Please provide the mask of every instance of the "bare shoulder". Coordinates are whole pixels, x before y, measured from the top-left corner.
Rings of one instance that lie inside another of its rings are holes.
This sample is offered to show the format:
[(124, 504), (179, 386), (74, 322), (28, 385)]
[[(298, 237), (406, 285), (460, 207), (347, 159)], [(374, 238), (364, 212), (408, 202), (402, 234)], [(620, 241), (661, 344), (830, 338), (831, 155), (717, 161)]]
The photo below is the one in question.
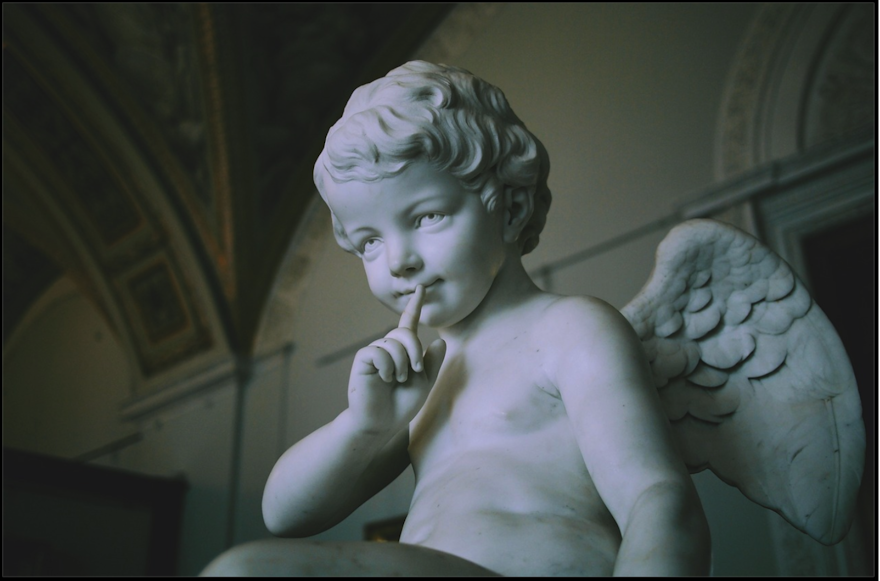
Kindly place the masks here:
[(555, 344), (564, 351), (570, 348), (580, 349), (587, 348), (601, 348), (610, 342), (615, 343), (622, 341), (626, 343), (639, 342), (630, 324), (618, 310), (608, 303), (598, 298), (586, 296), (564, 296), (551, 301), (545, 308), (536, 329), (536, 335)]
[(573, 374), (583, 377), (606, 378), (621, 374), (630, 375), (634, 369), (644, 370), (646, 363), (640, 341), (626, 318), (615, 307), (600, 299), (588, 296), (558, 297), (547, 305), (536, 327), (534, 337), (546, 347), (546, 368), (559, 387)]

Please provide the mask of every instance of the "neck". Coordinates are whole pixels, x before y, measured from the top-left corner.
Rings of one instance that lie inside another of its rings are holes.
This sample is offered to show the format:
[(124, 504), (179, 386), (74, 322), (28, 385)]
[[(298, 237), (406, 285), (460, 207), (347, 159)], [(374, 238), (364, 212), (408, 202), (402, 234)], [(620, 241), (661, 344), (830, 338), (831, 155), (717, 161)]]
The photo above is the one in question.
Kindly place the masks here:
[(486, 296), (477, 308), (464, 319), (451, 326), (437, 329), (440, 336), (447, 343), (448, 347), (453, 348), (462, 344), (481, 330), (504, 318), (505, 313), (509, 313), (542, 293), (526, 272), (518, 255), (507, 260), (495, 279)]

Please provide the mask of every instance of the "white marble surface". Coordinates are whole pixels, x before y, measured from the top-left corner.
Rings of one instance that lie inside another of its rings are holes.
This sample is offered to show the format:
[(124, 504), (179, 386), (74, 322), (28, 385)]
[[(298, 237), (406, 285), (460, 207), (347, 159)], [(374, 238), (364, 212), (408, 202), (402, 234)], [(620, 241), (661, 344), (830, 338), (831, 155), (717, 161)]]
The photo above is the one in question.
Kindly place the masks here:
[[(765, 400), (744, 397), (756, 384), (781, 375), (778, 342), (788, 345), (781, 362), (803, 357), (815, 365), (806, 383), (839, 367), (819, 365), (815, 350), (834, 350), (832, 343), (815, 343), (804, 322), (826, 331), (794, 279), (759, 247), (758, 266), (739, 279), (729, 274), (758, 255), (742, 251), (743, 238), (719, 236), (711, 223), (700, 223), (715, 245), (708, 255), (694, 231), (662, 247), (653, 279), (623, 313), (596, 298), (556, 296), (538, 289), (523, 269), (522, 255), (536, 246), (550, 200), (547, 152), (511, 112), (500, 92), (459, 70), (415, 62), (355, 92), (316, 165), (316, 183), (331, 211), (337, 242), (362, 260), (371, 291), (381, 303), (401, 315), (399, 327), (356, 353), (348, 386), (348, 407), (331, 422), (294, 445), (279, 459), (266, 485), (262, 509), (268, 529), (278, 536), (307, 537), (335, 525), (412, 464), (417, 482), (400, 545), (318, 545), (305, 541), (258, 542), (225, 552), (207, 568), (208, 574), (359, 574), (386, 571), (389, 558), (415, 574), (494, 573), (513, 575), (708, 574), (710, 545), (707, 524), (684, 460), (703, 467), (733, 459), (728, 476), (745, 490), (788, 459), (783, 499), (799, 498), (791, 512), (804, 519), (803, 506), (815, 508), (824, 499), (808, 494), (828, 443), (812, 446), (820, 427), (794, 434), (798, 445), (764, 457), (755, 450), (788, 430)], [(792, 390), (766, 389), (764, 395), (800, 425), (824, 411), (802, 409)], [(728, 439), (681, 433), (682, 422), (670, 423), (687, 413), (698, 418), (696, 430), (718, 423)], [(850, 419), (858, 400), (843, 406), (846, 426), (832, 423), (831, 434), (858, 440), (857, 427)], [(801, 399), (811, 405), (840, 392), (838, 378), (830, 377), (827, 385)], [(440, 338), (425, 349), (416, 333), (419, 323), (435, 328)], [(856, 473), (848, 458), (835, 457), (846, 485)], [(669, 398), (678, 380), (703, 386)], [(740, 370), (749, 387), (724, 393)], [(836, 524), (849, 508), (846, 500), (831, 509)], [(744, 322), (763, 333), (758, 340), (741, 330)], [(829, 529), (823, 516), (815, 530)], [(717, 333), (721, 322), (730, 336)]]

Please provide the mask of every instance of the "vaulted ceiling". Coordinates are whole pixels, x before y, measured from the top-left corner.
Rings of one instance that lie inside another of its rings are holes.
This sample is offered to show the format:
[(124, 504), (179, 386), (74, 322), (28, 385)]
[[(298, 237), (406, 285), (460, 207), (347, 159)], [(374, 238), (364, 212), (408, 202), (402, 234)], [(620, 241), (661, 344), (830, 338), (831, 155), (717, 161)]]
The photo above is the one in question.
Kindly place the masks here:
[(149, 377), (220, 343), (239, 356), (251, 353), (259, 318), (284, 253), (314, 192), (310, 171), (330, 125), (337, 119), (351, 90), (404, 62), (453, 5), (443, 4), (72, 4), (3, 4), (3, 333), (4, 343), (30, 304), (61, 272), (69, 275), (107, 318)]

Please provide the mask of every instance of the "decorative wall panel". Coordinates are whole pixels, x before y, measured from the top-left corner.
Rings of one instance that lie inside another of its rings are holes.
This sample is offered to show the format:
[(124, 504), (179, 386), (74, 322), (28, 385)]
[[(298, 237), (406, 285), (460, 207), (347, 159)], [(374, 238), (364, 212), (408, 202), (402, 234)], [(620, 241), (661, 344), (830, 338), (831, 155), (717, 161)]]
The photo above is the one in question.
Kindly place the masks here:
[(149, 377), (211, 347), (213, 343), (203, 316), (196, 307), (186, 290), (188, 283), (170, 255), (165, 251), (114, 279), (113, 283), (127, 311), (133, 315), (128, 318), (144, 376)]

